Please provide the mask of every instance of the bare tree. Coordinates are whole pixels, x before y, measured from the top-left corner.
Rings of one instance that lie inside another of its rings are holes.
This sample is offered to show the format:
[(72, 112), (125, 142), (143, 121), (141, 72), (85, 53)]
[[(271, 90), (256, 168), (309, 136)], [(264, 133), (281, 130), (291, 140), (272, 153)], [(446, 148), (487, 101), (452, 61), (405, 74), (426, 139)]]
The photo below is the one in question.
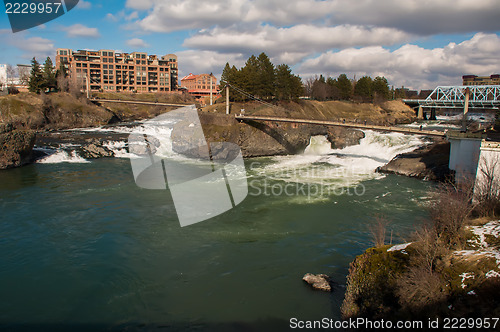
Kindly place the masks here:
[(10, 86), (14, 85), (16, 73), (16, 69), (12, 66), (9, 64), (8, 64), (6, 69), (7, 77), (7, 85)]
[(450, 183), (442, 185), (435, 193), (433, 203), (430, 209), (430, 213), (434, 230), (438, 238), (442, 240), (445, 246), (449, 248), (457, 246), (459, 247), (463, 245), (464, 240), (462, 236), (466, 220), (470, 215), (473, 210), (472, 200), (473, 190), (473, 182), (463, 180), (458, 186)]
[(376, 247), (381, 247), (385, 245), (386, 231), (387, 227), (390, 222), (385, 216), (381, 215), (376, 215), (372, 224), (371, 223), (368, 227), (372, 236), (373, 241)]
[(30, 74), (30, 70), (28, 66), (18, 66), (18, 71), (20, 84), (26, 86), (28, 85)]
[(494, 216), (497, 208), (500, 202), (500, 185), (499, 181), (500, 173), (500, 161), (497, 154), (484, 154), (483, 151), (478, 169), (478, 172), (474, 189), (474, 200), (477, 205), (478, 212), (483, 216)]
[(417, 230), (413, 236), (415, 241), (411, 247), (416, 251), (417, 255), (413, 255), (412, 258), (415, 262), (414, 265), (425, 269), (430, 275), (434, 270), (434, 263), (447, 251), (440, 238), (436, 232), (435, 228), (428, 224), (424, 224)]

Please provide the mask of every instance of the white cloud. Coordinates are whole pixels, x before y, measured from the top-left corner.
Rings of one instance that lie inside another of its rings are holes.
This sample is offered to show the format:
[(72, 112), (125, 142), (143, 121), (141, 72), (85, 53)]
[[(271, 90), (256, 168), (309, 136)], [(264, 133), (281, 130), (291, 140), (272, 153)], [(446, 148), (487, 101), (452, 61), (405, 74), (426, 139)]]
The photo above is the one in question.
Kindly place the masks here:
[(127, 40), (126, 44), (131, 47), (138, 48), (144, 48), (149, 47), (149, 44), (144, 41), (144, 40), (137, 38), (131, 38), (133, 39)]
[(107, 13), (106, 15), (106, 19), (110, 21), (114, 22), (118, 21), (118, 19), (115, 15), (111, 13)]
[(30, 59), (35, 56), (39, 61), (46, 58), (48, 56), (55, 57), (55, 49), (54, 42), (51, 40), (39, 37), (24, 38), (20, 34), (16, 34), (16, 38), (11, 37), (7, 42), (11, 45), (20, 49), (24, 52), (22, 57), (26, 59)]
[(168, 32), (177, 30), (210, 28), (214, 26), (227, 27), (234, 24), (240, 26), (250, 23), (266, 23), (282, 26), (297, 24), (316, 23), (363, 25), (383, 27), (390, 27), (412, 33), (424, 35), (439, 33), (490, 31), (500, 31), (500, 7), (497, 0), (404, 0), (322, 0), (253, 0), (213, 0), (209, 2), (194, 0), (127, 0), (126, 7), (136, 10), (147, 11), (145, 17), (137, 22), (140, 29), (155, 32)]
[(253, 1), (239, 0), (213, 0), (209, 2), (194, 0), (173, 0), (168, 2), (157, 0), (127, 0), (127, 7), (139, 10), (150, 10), (145, 18), (138, 22), (139, 27), (145, 31), (160, 32), (169, 32), (177, 30), (206, 28), (217, 25), (225, 27), (235, 24), (242, 24), (260, 22), (267, 22), (285, 25), (304, 22), (309, 22), (324, 18), (325, 14), (332, 11), (334, 1), (302, 0), (289, 1), (285, 0), (257, 0)]
[(224, 54), (223, 55), (213, 51), (204, 51), (188, 50), (174, 53), (178, 56), (179, 62), (179, 77), (183, 77), (191, 73), (195, 74), (208, 73), (212, 73), (219, 78), (226, 63), (228, 62), (232, 65), (239, 67), (243, 66), (247, 58), (242, 53)]
[(298, 72), (304, 76), (308, 76), (321, 73), (336, 76), (343, 72), (351, 76), (371, 75), (372, 77), (382, 75), (389, 79), (389, 83), (398, 86), (402, 85), (417, 89), (426, 88), (432, 88), (438, 85), (454, 85), (461, 84), (461, 76), (465, 74), (490, 75), (499, 71), (498, 58), (500, 51), (500, 37), (494, 34), (478, 33), (470, 39), (459, 44), (451, 43), (442, 48), (425, 49), (416, 45), (407, 44), (391, 52), (380, 46), (367, 47), (358, 49), (351, 48), (335, 52), (329, 51), (317, 57), (305, 61), (298, 67)]
[(77, 8), (82, 9), (89, 9), (93, 6), (92, 5), (89, 1), (81, 0), (78, 3), (78, 4)]
[(91, 28), (81, 24), (76, 24), (72, 25), (63, 29), (67, 32), (67, 36), (71, 38), (81, 37), (92, 38), (99, 38), (100, 36), (99, 32), (97, 28)]
[(278, 28), (266, 25), (240, 32), (233, 28), (215, 28), (209, 31), (203, 31), (185, 40), (184, 47), (231, 53), (240, 52), (248, 54), (265, 52), (269, 55), (280, 59), (290, 64), (295, 64), (307, 55), (317, 52), (321, 52), (331, 49), (359, 46), (378, 45), (390, 45), (408, 40), (411, 36), (398, 30), (387, 28), (370, 28), (359, 26), (352, 26), (346, 25), (331, 27), (308, 25), (298, 25), (288, 28)]
[(453, 33), (487, 31), (491, 32), (500, 30), (500, 7), (497, 0), (442, 0), (438, 1), (430, 0), (359, 0), (355, 1), (347, 0), (335, 0), (334, 9), (330, 19), (337, 24), (345, 23), (393, 27), (407, 32), (425, 35), (440, 33)]

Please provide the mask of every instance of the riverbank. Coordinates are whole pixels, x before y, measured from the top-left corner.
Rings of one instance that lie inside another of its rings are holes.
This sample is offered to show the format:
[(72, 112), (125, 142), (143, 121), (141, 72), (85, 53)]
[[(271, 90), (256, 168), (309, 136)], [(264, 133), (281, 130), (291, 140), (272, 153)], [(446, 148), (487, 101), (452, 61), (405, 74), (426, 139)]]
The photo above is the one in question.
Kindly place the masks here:
[[(371, 317), (369, 318), (395, 320), (464, 317), (498, 317), (500, 313), (500, 301), (497, 296), (500, 285), (500, 220), (488, 221), (481, 219), (472, 221), (465, 229), (467, 240), (463, 248), (445, 251), (433, 244), (420, 241), (398, 245), (386, 245), (382, 247), (368, 249), (351, 263), (347, 284), (347, 288), (342, 310), (343, 318)], [(426, 263), (432, 266), (422, 266)]]

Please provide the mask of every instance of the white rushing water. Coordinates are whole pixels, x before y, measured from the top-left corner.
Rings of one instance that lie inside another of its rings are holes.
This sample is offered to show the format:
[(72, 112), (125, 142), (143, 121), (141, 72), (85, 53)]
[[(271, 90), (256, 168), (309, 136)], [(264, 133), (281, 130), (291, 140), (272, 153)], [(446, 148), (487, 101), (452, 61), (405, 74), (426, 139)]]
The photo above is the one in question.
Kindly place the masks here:
[(298, 155), (273, 157), (273, 163), (264, 167), (260, 170), (264, 174), (277, 180), (302, 183), (327, 183), (337, 186), (349, 186), (358, 184), (359, 182), (385, 176), (375, 172), (377, 168), (386, 164), (398, 154), (410, 152), (427, 143), (421, 137), (413, 135), (406, 135), (398, 133), (383, 133), (367, 130), (359, 145), (355, 145), (340, 149), (332, 149), (329, 141), (323, 136), (316, 136), (312, 137), (309, 145), (302, 154)]
[[(38, 163), (45, 164), (68, 163), (89, 163), (89, 161), (81, 157), (74, 151), (69, 152), (62, 150), (53, 150), (53, 152), (41, 158), (36, 161)], [(43, 149), (47, 154), (48, 149)]]

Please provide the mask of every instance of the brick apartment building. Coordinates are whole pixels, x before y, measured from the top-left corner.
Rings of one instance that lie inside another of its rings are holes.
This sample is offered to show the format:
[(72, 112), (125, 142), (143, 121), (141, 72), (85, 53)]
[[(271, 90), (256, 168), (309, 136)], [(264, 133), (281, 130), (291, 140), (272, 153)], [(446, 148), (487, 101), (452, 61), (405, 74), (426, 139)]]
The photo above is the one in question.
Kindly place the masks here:
[(73, 83), (79, 84), (84, 90), (86, 85), (86, 79), (89, 79), (91, 91), (136, 92), (140, 93), (155, 92), (167, 92), (177, 90), (178, 70), (178, 62), (176, 54), (170, 54), (160, 57), (142, 52), (122, 53), (112, 50), (102, 50), (96, 51), (82, 50), (74, 51), (70, 49), (57, 49), (56, 60), (56, 68), (60, 68), (61, 63), (67, 68), (70, 79)]
[(500, 85), (500, 77), (499, 73), (494, 75), (486, 76), (466, 75), (462, 76), (463, 80), (463, 85)]
[(194, 75), (191, 73), (181, 79), (181, 87), (187, 90), (188, 93), (193, 96), (197, 99), (202, 99), (210, 96), (210, 83), (212, 83), (212, 90), (213, 98), (215, 99), (220, 96), (218, 91), (217, 78), (212, 74), (204, 74)]

